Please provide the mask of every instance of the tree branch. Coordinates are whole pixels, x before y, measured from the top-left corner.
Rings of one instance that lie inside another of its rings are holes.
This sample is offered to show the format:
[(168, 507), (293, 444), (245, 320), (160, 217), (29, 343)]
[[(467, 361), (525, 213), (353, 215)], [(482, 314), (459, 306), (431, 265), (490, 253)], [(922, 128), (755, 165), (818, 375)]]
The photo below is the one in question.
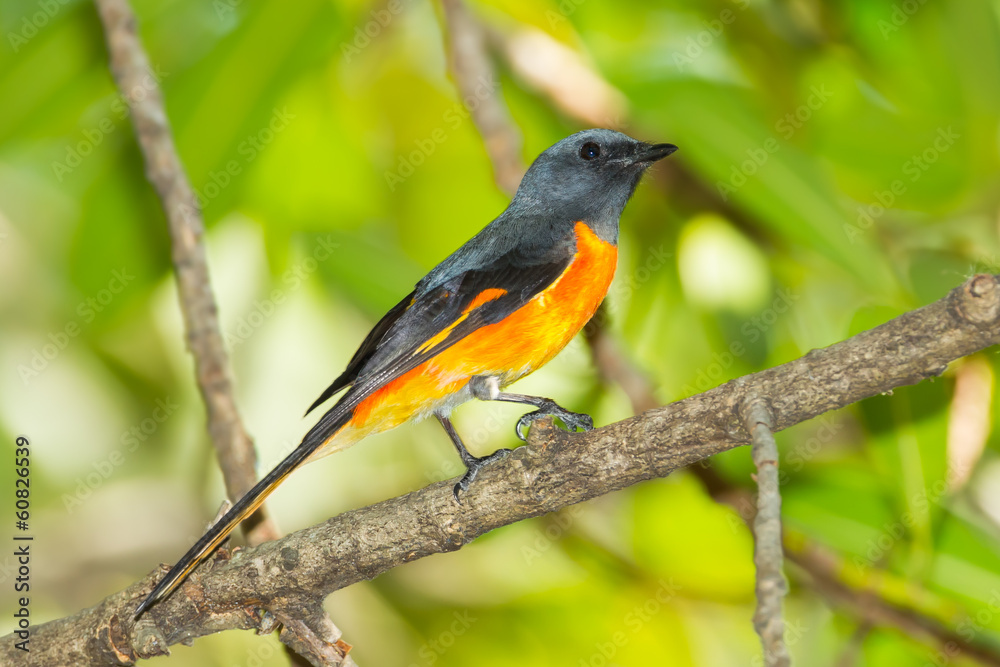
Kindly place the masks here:
[(493, 169), (495, 182), (509, 197), (515, 193), (526, 168), (520, 158), (521, 134), (512, 121), (499, 89), (484, 97), (476, 92), (482, 88), (484, 80), (492, 86), (497, 77), (493, 62), (488, 52), (486, 29), (471, 13), (462, 0), (443, 0), (449, 47), (449, 65), (463, 101), (472, 100), (475, 105), (465, 104), (470, 108), (472, 119), (483, 140)]
[[(196, 380), (206, 409), (209, 435), (215, 448), (229, 498), (237, 501), (256, 484), (256, 451), (238, 413), (231, 380), (231, 369), (218, 322), (218, 310), (211, 284), (203, 239), (204, 223), (192, 189), (176, 151), (161, 92), (137, 32), (136, 17), (127, 0), (96, 0), (108, 47), (112, 73), (133, 114), (133, 123), (149, 180), (156, 191), (166, 215), (171, 239), (172, 256), (189, 349), (194, 358)], [(347, 654), (351, 647), (340, 640), (340, 632), (324, 612), (321, 601), (309, 607), (276, 605), (272, 616), (283, 624), (280, 640), (317, 667), (355, 664)], [(127, 640), (121, 618), (113, 614), (100, 619), (93, 653), (83, 663), (95, 662), (100, 653), (113, 664), (130, 664), (136, 658), (166, 653), (169, 643), (155, 625), (142, 622), (135, 628), (135, 640)], [(280, 531), (261, 508), (241, 526), (250, 545), (277, 539)], [(77, 664), (80, 655), (68, 654), (63, 658), (48, 664)], [(248, 612), (258, 629), (263, 630), (264, 617)]]
[[(567, 53), (566, 47), (544, 33), (527, 28), (507, 33), (485, 28), (491, 46), (503, 55), (515, 74), (569, 117), (586, 125), (600, 125), (623, 130), (630, 124), (629, 112), (622, 96), (575, 54)], [(989, 665), (1000, 665), (1000, 655), (968, 641), (932, 620), (910, 610), (900, 610), (871, 591), (857, 591), (833, 578), (819, 576), (817, 560), (789, 554), (789, 558), (810, 575), (808, 583), (863, 620), (859, 636), (872, 624), (892, 627), (938, 645), (951, 656), (957, 652)], [(604, 381), (619, 385), (628, 397), (635, 413), (642, 413), (657, 405), (653, 386), (643, 372), (630, 361), (607, 331), (607, 314), (604, 304), (584, 330), (598, 373)], [(748, 224), (745, 214), (737, 208), (725, 204), (680, 162), (670, 162), (659, 167), (660, 185), (666, 180), (674, 181), (673, 187), (701, 198), (705, 206), (718, 208), (730, 219)], [(699, 478), (713, 498), (735, 506), (742, 515), (752, 501), (744, 490), (730, 484), (708, 467), (692, 466), (688, 469)], [(560, 65), (541, 69), (535, 65), (540, 60)], [(988, 399), (979, 396), (977, 404), (989, 405)], [(744, 518), (751, 524), (757, 514), (752, 513)], [(969, 472), (972, 467), (958, 468)]]
[(875, 625), (895, 628), (911, 637), (923, 639), (938, 647), (948, 662), (960, 656), (974, 660), (983, 665), (1000, 667), (1000, 654), (951, 629), (944, 627), (938, 622), (908, 609), (902, 608), (883, 599), (873, 591), (853, 588), (841, 580), (838, 574), (845, 567), (836, 557), (813, 545), (808, 545), (801, 548), (789, 548), (787, 554), (788, 560), (803, 570), (811, 578), (813, 587), (835, 604), (849, 610), (851, 614), (863, 619), (862, 628)]
[(754, 560), (756, 572), (756, 594), (757, 605), (754, 621), (755, 629), (761, 638), (765, 662), (768, 667), (789, 667), (790, 659), (784, 640), (784, 623), (782, 615), (782, 601), (787, 592), (787, 585), (782, 572), (783, 558), (780, 510), (781, 506), (778, 469), (778, 450), (771, 429), (773, 417), (765, 402), (754, 395), (742, 406), (741, 415), (744, 427), (752, 436), (752, 457), (756, 466), (758, 487), (757, 512), (752, 524), (755, 540)]
[[(134, 128), (145, 164), (147, 177), (156, 191), (166, 215), (171, 239), (172, 256), (189, 349), (194, 359), (197, 383), (206, 408), (209, 434), (217, 453), (228, 496), (235, 501), (256, 483), (256, 456), (254, 446), (241, 421), (233, 394), (230, 365), (218, 322), (218, 309), (212, 289), (203, 241), (204, 225), (194, 194), (176, 150), (164, 106), (162, 92), (151, 70), (148, 58), (137, 33), (136, 18), (127, 0), (96, 0), (109, 51), (111, 69), (118, 87), (131, 108)], [(256, 543), (279, 537), (274, 527), (259, 510), (256, 519), (243, 530), (257, 527), (247, 540)]]
[[(533, 429), (527, 446), (481, 472), (476, 485), (460, 506), (453, 501), (451, 481), (443, 481), (406, 495), (346, 513), (273, 542), (236, 552), (230, 560), (224, 553), (195, 572), (172, 597), (153, 607), (135, 627), (130, 620), (131, 612), (164, 571), (160, 569), (134, 585), (77, 614), (33, 628), (31, 654), (18, 656), (19, 665), (130, 664), (113, 660), (115, 655), (143, 657), (145, 651), (231, 628), (262, 628), (262, 609), (316, 608), (329, 593), (422, 557), (455, 550), (490, 530), (602, 495), (651, 478), (662, 477), (679, 468), (749, 442), (750, 438), (738, 414), (747, 397), (758, 396), (771, 407), (774, 430), (781, 430), (826, 412), (942, 373), (952, 361), (1000, 342), (1000, 276), (978, 275), (938, 301), (830, 347), (812, 351), (797, 360), (729, 382), (703, 393), (587, 433), (570, 434), (543, 423)], [(10, 637), (0, 644), (0, 662), (13, 659)]]

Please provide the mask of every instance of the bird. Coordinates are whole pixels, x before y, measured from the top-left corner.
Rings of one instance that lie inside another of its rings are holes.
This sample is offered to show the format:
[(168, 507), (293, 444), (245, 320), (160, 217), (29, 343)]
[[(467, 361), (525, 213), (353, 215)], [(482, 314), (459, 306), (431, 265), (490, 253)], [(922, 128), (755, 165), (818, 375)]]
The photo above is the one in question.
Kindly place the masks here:
[(441, 424), (467, 469), (452, 491), (456, 502), (468, 491), (481, 469), (511, 453), (505, 448), (480, 458), (468, 452), (450, 418), (453, 409), (472, 399), (518, 403), (536, 408), (518, 419), (514, 432), (522, 440), (533, 421), (554, 416), (572, 431), (593, 429), (592, 417), (565, 409), (551, 399), (507, 392), (507, 386), (541, 367), (563, 349), (593, 316), (609, 290), (616, 269), (620, 216), (647, 168), (676, 151), (678, 146), (667, 143), (647, 143), (610, 129), (589, 129), (572, 134), (543, 151), (527, 170), (507, 208), (476, 235), (444, 259), (374, 325), (343, 371), (307, 410), (307, 415), (346, 388), (345, 392), (305, 435), (299, 446), (244, 495), (185, 553), (135, 610), (134, 619), (173, 591), (298, 466), (410, 421), (434, 416)]

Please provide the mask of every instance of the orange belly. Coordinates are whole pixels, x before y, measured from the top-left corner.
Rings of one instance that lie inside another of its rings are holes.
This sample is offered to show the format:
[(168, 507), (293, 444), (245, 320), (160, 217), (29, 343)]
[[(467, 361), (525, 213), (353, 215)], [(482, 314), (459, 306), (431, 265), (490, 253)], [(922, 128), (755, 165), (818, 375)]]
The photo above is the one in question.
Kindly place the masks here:
[(552, 285), (500, 322), (480, 328), (443, 352), (376, 391), (358, 405), (349, 424), (324, 444), (321, 455), (342, 449), (368, 435), (393, 428), (414, 417), (426, 416), (467, 385), (473, 376), (499, 376), (501, 386), (505, 386), (541, 367), (562, 350), (591, 318), (606, 295), (615, 272), (617, 257), (617, 246), (600, 240), (582, 221), (575, 225), (577, 246), (574, 258), (563, 274)]

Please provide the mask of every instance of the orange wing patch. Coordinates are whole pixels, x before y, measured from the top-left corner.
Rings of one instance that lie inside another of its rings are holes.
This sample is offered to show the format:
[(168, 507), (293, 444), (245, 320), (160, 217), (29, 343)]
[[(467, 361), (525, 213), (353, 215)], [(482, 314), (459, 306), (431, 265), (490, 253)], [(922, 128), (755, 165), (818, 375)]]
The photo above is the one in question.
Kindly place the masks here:
[[(573, 260), (562, 275), (549, 286), (503, 320), (480, 328), (438, 355), (380, 388), (359, 404), (341, 438), (333, 436), (325, 453), (346, 447), (369, 434), (390, 429), (417, 415), (423, 415), (466, 385), (471, 377), (478, 375), (498, 375), (504, 386), (540, 367), (558, 353), (592, 316), (608, 291), (617, 264), (617, 247), (602, 240), (584, 223), (578, 222), (575, 227), (577, 246)], [(502, 289), (490, 288), (477, 295), (454, 324), (425, 343), (420, 350), (427, 350), (445, 339), (455, 326), (480, 305), (505, 294)]]
[(461, 316), (457, 318), (454, 322), (437, 334), (426, 341), (414, 354), (421, 354), (426, 352), (438, 344), (445, 340), (455, 327), (459, 324), (476, 308), (488, 302), (501, 297), (507, 294), (507, 290), (500, 288), (488, 288), (475, 297), (471, 303), (463, 310)]
[(476, 308), (488, 302), (501, 297), (507, 294), (507, 290), (500, 288), (488, 288), (475, 297), (471, 303), (463, 311), (463, 315), (466, 315)]

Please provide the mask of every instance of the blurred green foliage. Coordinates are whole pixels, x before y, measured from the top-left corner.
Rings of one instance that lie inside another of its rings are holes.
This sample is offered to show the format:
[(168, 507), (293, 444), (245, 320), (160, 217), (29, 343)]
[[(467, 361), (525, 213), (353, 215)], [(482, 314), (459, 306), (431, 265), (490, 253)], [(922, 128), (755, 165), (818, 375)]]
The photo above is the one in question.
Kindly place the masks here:
[[(938, 298), (975, 271), (1000, 272), (1000, 3), (995, 1), (639, 0), (488, 0), (472, 9), (503, 36), (535, 29), (576, 51), (628, 100), (627, 130), (644, 139), (676, 142), (682, 149), (645, 180), (623, 217), (620, 274), (610, 296), (611, 330), (667, 402), (825, 346)], [(504, 207), (479, 135), (447, 74), (440, 7), (429, 2), (140, 0), (135, 8), (188, 174), (203, 203), (212, 271), (242, 409), (266, 470), (295, 444), (309, 424), (297, 418), (344, 365), (370, 325), (427, 271)], [(10, 461), (15, 434), (27, 434), (33, 442), (34, 620), (42, 622), (90, 605), (187, 549), (223, 498), (177, 310), (164, 218), (143, 171), (126, 108), (109, 75), (100, 24), (91, 3), (4, 0), (0, 15), (0, 445)], [(333, 595), (327, 605), (362, 665), (759, 665), (753, 606), (752, 538), (736, 511), (715, 501), (691, 473), (680, 473), (561, 513), (501, 529), (457, 553), (422, 560)], [(998, 355), (992, 349), (952, 366), (943, 378), (881, 396), (782, 433), (784, 516), (790, 531), (839, 555), (843, 579), (938, 620), (961, 636), (1000, 648), (1000, 437), (996, 432)], [(459, 462), (437, 426), (417, 423), (305, 468), (273, 496), (270, 508), (286, 532), (459, 473)], [(834, 665), (853, 649), (859, 665), (971, 664), (893, 629), (866, 627), (822, 598), (790, 564), (789, 640), (799, 665)], [(581, 340), (521, 386), (609, 422), (629, 415), (628, 401), (618, 387), (601, 386)], [(580, 127), (501, 59), (498, 89), (523, 135), (525, 160)], [(184, 665), (286, 665), (276, 639), (229, 632), (172, 650)], [(514, 407), (472, 404), (458, 412), (459, 426), (479, 452), (513, 444)], [(717, 456), (712, 469), (731, 485), (753, 490), (748, 450)], [(0, 572), (8, 605), (9, 563)]]

